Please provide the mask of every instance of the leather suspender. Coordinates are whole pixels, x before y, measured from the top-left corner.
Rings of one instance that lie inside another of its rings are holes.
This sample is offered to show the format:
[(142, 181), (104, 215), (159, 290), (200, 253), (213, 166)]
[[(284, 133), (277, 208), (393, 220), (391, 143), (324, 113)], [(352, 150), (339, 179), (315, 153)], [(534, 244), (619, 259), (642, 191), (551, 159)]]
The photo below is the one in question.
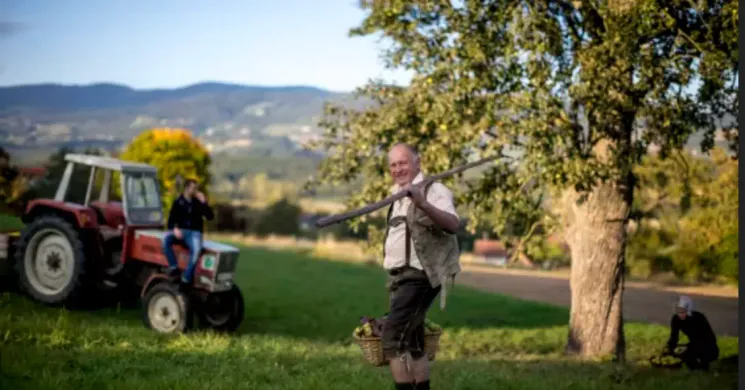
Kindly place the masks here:
[(383, 240), (383, 248), (382, 246), (383, 254), (383, 258), (385, 258), (386, 254), (385, 246), (386, 247), (385, 243), (386, 243), (390, 227), (390, 216), (391, 216), (394, 204), (393, 203), (389, 206), (386, 219), (386, 223), (385, 232)]

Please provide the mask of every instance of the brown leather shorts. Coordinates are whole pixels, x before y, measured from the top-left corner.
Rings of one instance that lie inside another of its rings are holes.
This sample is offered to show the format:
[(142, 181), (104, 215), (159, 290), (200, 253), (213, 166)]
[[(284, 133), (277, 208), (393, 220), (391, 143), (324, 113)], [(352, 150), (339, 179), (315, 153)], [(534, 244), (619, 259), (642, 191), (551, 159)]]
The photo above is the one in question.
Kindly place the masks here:
[(389, 312), (384, 324), (381, 338), (384, 356), (389, 360), (397, 357), (407, 352), (411, 354), (413, 359), (418, 359), (424, 356), (424, 321), (428, 310), (441, 288), (432, 288), (428, 278), (424, 272), (414, 268), (406, 267), (398, 273), (389, 276), (390, 306)]

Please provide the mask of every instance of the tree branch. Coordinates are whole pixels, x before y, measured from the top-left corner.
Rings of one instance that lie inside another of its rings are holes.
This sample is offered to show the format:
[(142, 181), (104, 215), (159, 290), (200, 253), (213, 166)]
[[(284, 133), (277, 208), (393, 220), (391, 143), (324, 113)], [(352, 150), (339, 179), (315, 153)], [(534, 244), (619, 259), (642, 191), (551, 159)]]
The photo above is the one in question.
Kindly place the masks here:
[(533, 223), (526, 234), (521, 237), (518, 241), (518, 244), (513, 251), (507, 264), (513, 264), (517, 259), (520, 253), (522, 253), (524, 243), (528, 241), (533, 235), (535, 231), (538, 226), (542, 225), (542, 221), (539, 220)]

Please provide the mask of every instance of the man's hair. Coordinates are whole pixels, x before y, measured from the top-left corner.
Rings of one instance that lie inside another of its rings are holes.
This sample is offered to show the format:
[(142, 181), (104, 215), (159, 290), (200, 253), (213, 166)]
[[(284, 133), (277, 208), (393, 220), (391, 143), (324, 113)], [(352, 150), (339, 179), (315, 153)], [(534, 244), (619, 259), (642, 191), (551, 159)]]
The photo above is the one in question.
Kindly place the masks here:
[(415, 147), (409, 144), (402, 142), (398, 142), (391, 146), (392, 147), (388, 150), (391, 150), (396, 147), (401, 146), (405, 147), (405, 148), (410, 152), (414, 162), (418, 162), (420, 157), (418, 152)]

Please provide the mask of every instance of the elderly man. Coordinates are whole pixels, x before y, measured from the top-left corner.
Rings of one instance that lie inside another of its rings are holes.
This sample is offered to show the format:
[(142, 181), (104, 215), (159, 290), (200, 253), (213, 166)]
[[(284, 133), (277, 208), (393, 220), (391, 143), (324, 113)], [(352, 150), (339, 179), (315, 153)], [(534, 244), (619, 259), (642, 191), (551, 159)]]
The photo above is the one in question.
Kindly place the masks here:
[(386, 236), (384, 246), (384, 267), (389, 274), (390, 308), (382, 333), (382, 345), (397, 389), (429, 389), (429, 363), (424, 351), (424, 322), (428, 309), (439, 292), (441, 305), (444, 309), (446, 283), (460, 271), (458, 245), (454, 234), (459, 227), (459, 219), (455, 210), (452, 192), (443, 184), (435, 182), (424, 188), (412, 187), (423, 180), (418, 153), (411, 147), (404, 144), (396, 144), (391, 149), (388, 156), (389, 170), (395, 182), (392, 192), (407, 191), (409, 195), (392, 204), (388, 212)]

